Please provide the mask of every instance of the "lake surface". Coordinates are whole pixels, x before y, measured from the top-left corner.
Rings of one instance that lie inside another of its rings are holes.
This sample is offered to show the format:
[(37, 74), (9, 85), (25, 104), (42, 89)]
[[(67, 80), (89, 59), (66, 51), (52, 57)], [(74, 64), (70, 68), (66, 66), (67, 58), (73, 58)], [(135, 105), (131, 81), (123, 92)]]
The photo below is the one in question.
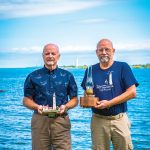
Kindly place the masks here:
[[(5, 90), (2, 92), (0, 92), (0, 150), (31, 150), (31, 134), (30, 123), (32, 112), (33, 111), (29, 110), (22, 105), (23, 92), (23, 87), (24, 81), (27, 75), (35, 69), (35, 68), (10, 69), (5, 69), (0, 69), (0, 90)], [(132, 124), (131, 129), (132, 136), (134, 148), (136, 150), (150, 150), (150, 90), (150, 69), (132, 69), (140, 85), (137, 89), (137, 98), (132, 100), (128, 102), (128, 114)], [(69, 111), (69, 113), (72, 125), (72, 144), (73, 150), (90, 150), (91, 148), (90, 126), (91, 110), (89, 109), (84, 109), (78, 106), (74, 109)], [(78, 85), (79, 89), (79, 98), (83, 93), (83, 92), (80, 86), (85, 70), (81, 69), (69, 69), (74, 75)]]

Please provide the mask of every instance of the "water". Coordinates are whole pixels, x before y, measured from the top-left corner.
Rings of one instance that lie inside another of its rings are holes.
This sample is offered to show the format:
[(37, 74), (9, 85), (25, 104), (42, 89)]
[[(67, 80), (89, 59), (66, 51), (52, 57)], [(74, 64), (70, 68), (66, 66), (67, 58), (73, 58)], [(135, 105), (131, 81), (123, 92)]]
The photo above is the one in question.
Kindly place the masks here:
[[(0, 92), (0, 150), (31, 150), (31, 135), (30, 122), (32, 111), (25, 108), (22, 104), (23, 91), (23, 87), (24, 81), (27, 75), (36, 68), (28, 68), (24, 69), (0, 69), (0, 90), (5, 90), (4, 92)], [(131, 130), (134, 148), (136, 150), (150, 150), (150, 123), (149, 119), (150, 113), (150, 91), (149, 93), (150, 85), (150, 79), (149, 81), (150, 73), (150, 69), (132, 69), (135, 75), (140, 84), (140, 85), (137, 89), (137, 98), (128, 102), (128, 107), (129, 111), (128, 112), (132, 125)], [(70, 116), (72, 125), (72, 142), (73, 150), (90, 150), (91, 148), (90, 125), (90, 121), (91, 113), (90, 109), (84, 109), (79, 106), (74, 109), (69, 111)], [(83, 92), (80, 86), (83, 76), (85, 70), (79, 69), (72, 69), (70, 70), (74, 75), (76, 80), (79, 88), (79, 96), (81, 96)]]

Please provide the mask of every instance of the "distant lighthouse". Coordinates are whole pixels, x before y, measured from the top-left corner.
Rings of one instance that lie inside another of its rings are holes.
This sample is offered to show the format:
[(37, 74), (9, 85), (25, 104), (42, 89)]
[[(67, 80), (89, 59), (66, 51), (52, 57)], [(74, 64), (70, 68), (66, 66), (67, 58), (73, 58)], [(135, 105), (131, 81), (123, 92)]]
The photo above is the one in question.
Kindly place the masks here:
[(76, 57), (75, 66), (77, 69), (78, 67), (78, 57)]

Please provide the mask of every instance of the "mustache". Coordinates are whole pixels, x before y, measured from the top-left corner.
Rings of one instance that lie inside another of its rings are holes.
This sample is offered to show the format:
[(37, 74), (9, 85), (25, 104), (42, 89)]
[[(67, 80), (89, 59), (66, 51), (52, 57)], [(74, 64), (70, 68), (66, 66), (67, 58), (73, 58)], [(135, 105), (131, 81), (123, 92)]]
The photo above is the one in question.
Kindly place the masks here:
[(106, 63), (110, 60), (110, 57), (108, 56), (101, 56), (100, 59), (101, 62)]
[(54, 61), (56, 59), (52, 58), (48, 58), (48, 59), (45, 60), (47, 61)]

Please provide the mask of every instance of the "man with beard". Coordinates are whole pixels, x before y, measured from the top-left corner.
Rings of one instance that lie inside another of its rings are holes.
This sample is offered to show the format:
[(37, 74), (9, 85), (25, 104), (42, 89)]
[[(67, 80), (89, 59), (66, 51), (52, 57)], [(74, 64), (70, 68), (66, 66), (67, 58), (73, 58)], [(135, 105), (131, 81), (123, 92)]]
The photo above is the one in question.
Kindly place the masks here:
[[(96, 52), (98, 58), (100, 62), (92, 66), (92, 74), (94, 86), (93, 90), (95, 96), (99, 98), (96, 106), (92, 108), (91, 128), (92, 142), (92, 150), (109, 150), (111, 141), (115, 150), (126, 150), (133, 149), (131, 137), (130, 132), (130, 122), (128, 118), (126, 113), (127, 109), (127, 101), (132, 98), (136, 97), (136, 86), (138, 86), (138, 83), (135, 78), (128, 64), (124, 62), (114, 61), (113, 57), (114, 57), (115, 50), (111, 41), (107, 39), (103, 39), (98, 42)], [(86, 95), (86, 86), (87, 72), (86, 70), (84, 78), (81, 85), (85, 91)]]
[[(71, 126), (67, 110), (73, 108), (78, 104), (77, 95), (77, 86), (73, 76), (71, 73), (58, 67), (57, 62), (59, 59), (60, 55), (58, 46), (50, 43), (44, 46), (43, 53), (44, 67), (33, 72), (29, 74), (25, 81), (24, 88), (24, 93), (23, 104), (28, 108), (34, 111), (32, 118), (31, 124), (32, 134), (32, 150), (49, 150), (51, 149), (56, 150), (71, 150), (71, 141), (70, 130)], [(59, 111), (53, 116), (48, 116), (43, 113), (43, 109), (49, 108), (54, 106), (52, 105), (59, 106)], [(69, 95), (70, 100), (67, 99)], [(54, 97), (56, 102), (54, 104)]]

